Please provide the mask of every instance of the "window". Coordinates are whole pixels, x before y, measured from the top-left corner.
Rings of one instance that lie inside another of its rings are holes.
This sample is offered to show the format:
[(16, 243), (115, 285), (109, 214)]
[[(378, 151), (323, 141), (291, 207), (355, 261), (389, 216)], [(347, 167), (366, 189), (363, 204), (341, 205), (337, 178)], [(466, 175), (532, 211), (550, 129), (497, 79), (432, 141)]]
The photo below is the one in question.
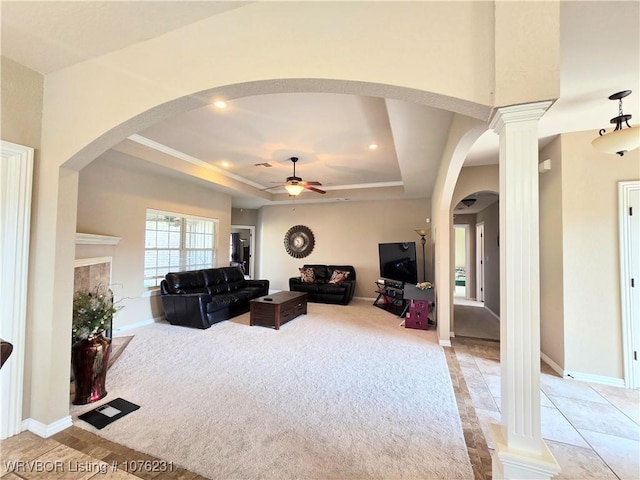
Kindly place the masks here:
[(218, 224), (218, 220), (177, 214), (148, 209), (146, 217), (145, 247), (144, 286), (149, 289), (158, 286), (167, 273), (171, 271), (181, 271), (211, 268), (215, 266)]

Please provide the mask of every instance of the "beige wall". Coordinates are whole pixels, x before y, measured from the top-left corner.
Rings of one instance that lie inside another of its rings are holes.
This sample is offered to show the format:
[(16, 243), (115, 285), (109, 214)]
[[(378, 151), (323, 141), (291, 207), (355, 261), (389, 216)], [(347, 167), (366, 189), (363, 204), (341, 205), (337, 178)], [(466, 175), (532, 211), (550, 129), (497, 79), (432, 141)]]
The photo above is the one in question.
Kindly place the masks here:
[[(108, 157), (115, 158), (114, 154), (106, 154), (80, 171), (77, 226), (78, 232), (117, 236), (123, 238), (116, 247), (112, 247), (113, 263), (112, 288), (117, 299), (123, 299), (121, 304), (125, 307), (114, 318), (114, 329), (164, 315), (159, 297), (145, 295), (143, 285), (145, 222), (147, 208), (219, 219), (219, 239), (217, 253), (217, 266), (228, 266), (231, 201), (230, 196), (173, 178), (145, 172), (135, 168), (134, 162), (130, 166), (106, 161)], [(93, 256), (96, 251), (77, 250), (82, 254)]]
[(539, 176), (539, 213), (540, 245), (540, 337), (541, 351), (550, 359), (562, 369), (565, 364), (565, 353), (564, 349), (565, 333), (564, 325), (563, 250), (562, 165), (563, 161), (560, 136), (540, 151), (540, 161), (551, 159), (551, 170)]
[(258, 210), (252, 209), (237, 208), (233, 208), (231, 212), (231, 221), (232, 225), (257, 226), (258, 222)]
[[(260, 212), (262, 229), (260, 242), (262, 246), (260, 271), (270, 279), (272, 290), (288, 290), (288, 278), (299, 275), (298, 268), (306, 264), (353, 264), (357, 274), (356, 296), (369, 298), (374, 297), (375, 282), (379, 277), (378, 244), (388, 242), (416, 242), (419, 279), (422, 275), (422, 258), (420, 238), (414, 230), (425, 227), (425, 219), (432, 208), (428, 199), (401, 201), (350, 202), (326, 204), (263, 207)], [(295, 225), (304, 225), (310, 228), (315, 238), (315, 248), (309, 256), (302, 259), (293, 258), (285, 252), (283, 240), (288, 229)], [(426, 239), (427, 272), (432, 271), (430, 253), (430, 237)]]
[(565, 331), (565, 370), (621, 379), (623, 374), (620, 297), (617, 181), (640, 179), (640, 149), (621, 156), (601, 154), (592, 147), (591, 142), (597, 132), (588, 131), (561, 135), (562, 161), (562, 192), (564, 317)]
[[(1, 80), (0, 113), (1, 117), (0, 132), (3, 140), (29, 147), (34, 148), (34, 177), (33, 187), (34, 196), (40, 186), (37, 182), (40, 159), (40, 154), (43, 89), (44, 81), (42, 75), (1, 56)], [(34, 364), (32, 357), (35, 347), (34, 325), (27, 322), (25, 339), (26, 345), (25, 356), (24, 393), (22, 410), (24, 419), (31, 415), (30, 400), (32, 369)], [(29, 276), (28, 283), (28, 306), (36, 299), (33, 276)], [(32, 201), (32, 224), (37, 214), (36, 203)], [(32, 240), (30, 249), (32, 253), (34, 244)], [(30, 258), (30, 265), (34, 259), (31, 253)]]
[[(5, 57), (1, 57), (2, 86), (0, 100), (1, 127), (0, 129), (3, 140), (38, 149), (40, 145), (44, 78), (38, 73), (10, 60)], [(36, 152), (36, 164), (37, 162), (37, 150)]]

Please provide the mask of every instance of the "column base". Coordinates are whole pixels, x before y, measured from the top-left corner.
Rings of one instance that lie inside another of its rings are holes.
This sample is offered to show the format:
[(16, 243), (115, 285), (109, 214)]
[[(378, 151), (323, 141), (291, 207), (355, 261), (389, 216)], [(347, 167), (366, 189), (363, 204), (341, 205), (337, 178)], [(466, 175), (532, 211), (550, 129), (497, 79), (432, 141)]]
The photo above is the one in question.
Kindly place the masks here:
[(517, 479), (524, 480), (549, 480), (560, 472), (560, 467), (545, 443), (541, 439), (541, 453), (539, 454), (518, 450), (511, 449), (507, 446), (502, 425), (498, 424), (490, 424), (490, 429), (494, 442), (495, 448), (492, 458), (492, 478), (498, 480), (513, 480)]

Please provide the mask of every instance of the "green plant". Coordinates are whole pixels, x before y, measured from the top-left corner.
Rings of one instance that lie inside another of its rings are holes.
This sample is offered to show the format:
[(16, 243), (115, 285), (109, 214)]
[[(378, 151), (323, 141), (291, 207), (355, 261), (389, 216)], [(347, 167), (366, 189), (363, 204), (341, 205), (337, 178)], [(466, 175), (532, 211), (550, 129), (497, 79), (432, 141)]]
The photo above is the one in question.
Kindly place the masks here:
[(73, 313), (72, 334), (74, 342), (92, 337), (110, 328), (114, 314), (121, 308), (115, 305), (113, 299), (113, 294), (111, 290), (98, 287), (93, 291), (79, 291), (75, 293), (73, 303)]

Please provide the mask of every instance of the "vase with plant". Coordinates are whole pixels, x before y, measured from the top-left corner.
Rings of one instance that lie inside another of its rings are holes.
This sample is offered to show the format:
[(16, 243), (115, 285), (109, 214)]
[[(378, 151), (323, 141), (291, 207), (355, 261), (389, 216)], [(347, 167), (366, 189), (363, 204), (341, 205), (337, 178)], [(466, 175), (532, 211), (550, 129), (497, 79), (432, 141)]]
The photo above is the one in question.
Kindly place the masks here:
[(105, 397), (107, 392), (105, 387), (111, 340), (105, 337), (104, 332), (111, 329), (113, 316), (120, 309), (114, 304), (113, 295), (110, 289), (99, 287), (91, 291), (77, 291), (74, 296), (73, 304), (72, 343), (72, 362), (75, 390), (73, 404), (80, 405), (95, 402)]

